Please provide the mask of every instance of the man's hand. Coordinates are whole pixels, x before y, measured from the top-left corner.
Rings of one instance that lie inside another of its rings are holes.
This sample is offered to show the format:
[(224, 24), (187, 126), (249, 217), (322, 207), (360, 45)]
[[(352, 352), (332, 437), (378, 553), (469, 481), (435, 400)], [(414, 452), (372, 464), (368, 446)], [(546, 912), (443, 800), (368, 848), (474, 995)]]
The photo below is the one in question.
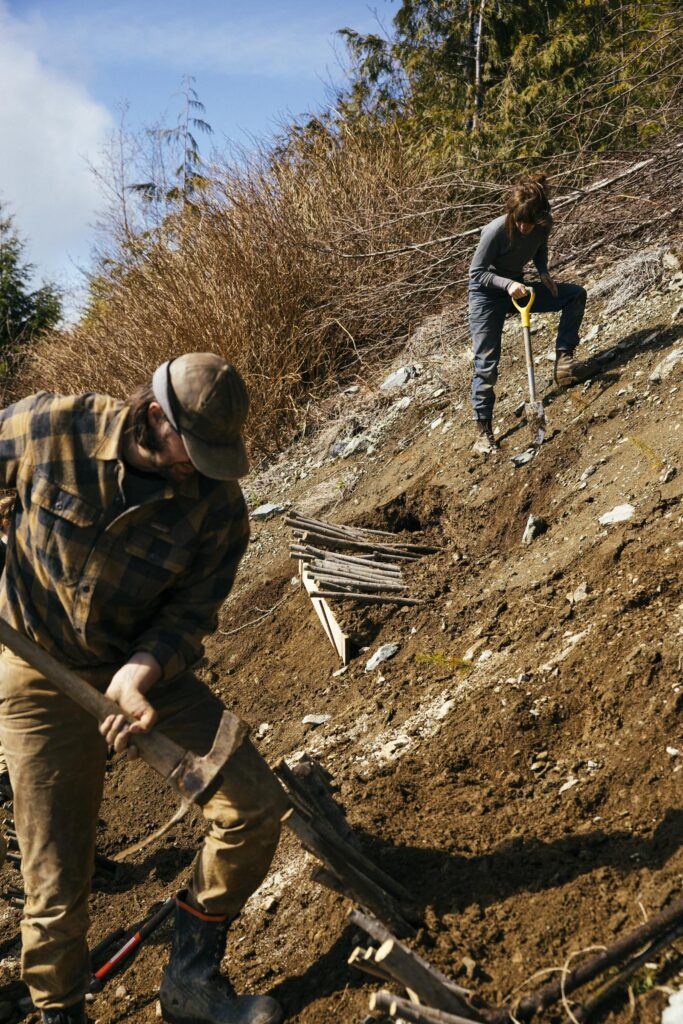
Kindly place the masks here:
[(528, 293), (526, 286), (519, 282), (512, 282), (508, 287), (508, 292), (513, 299), (520, 299), (526, 297)]
[(549, 289), (553, 298), (557, 298), (558, 294), (558, 290), (557, 285), (550, 275), (547, 273), (540, 275), (541, 282)]
[(152, 655), (144, 652), (138, 652), (115, 673), (104, 695), (116, 702), (127, 715), (135, 719), (134, 723), (129, 724), (123, 714), (107, 716), (98, 729), (108, 743), (118, 754), (128, 747), (128, 758), (132, 760), (139, 756), (137, 748), (129, 742), (131, 735), (148, 732), (157, 721), (157, 713), (144, 695), (160, 677), (162, 673), (160, 665)]

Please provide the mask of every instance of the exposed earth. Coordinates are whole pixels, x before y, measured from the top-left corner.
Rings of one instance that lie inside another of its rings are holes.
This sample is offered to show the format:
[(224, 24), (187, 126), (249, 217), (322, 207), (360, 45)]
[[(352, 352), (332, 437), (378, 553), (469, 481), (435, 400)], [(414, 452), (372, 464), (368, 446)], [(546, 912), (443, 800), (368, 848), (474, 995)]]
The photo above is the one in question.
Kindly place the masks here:
[[(362, 379), (321, 408), (316, 429), (248, 483), (250, 505), (271, 501), (332, 521), (386, 529), (442, 549), (405, 570), (419, 607), (339, 608), (363, 648), (343, 674), (287, 555), (291, 532), (280, 515), (253, 523), (253, 540), (200, 670), (226, 702), (249, 722), (269, 762), (304, 751), (320, 759), (340, 786), (340, 798), (366, 852), (428, 908), (416, 948), (442, 970), (496, 1002), (536, 987), (585, 948), (610, 943), (683, 893), (683, 587), (680, 574), (683, 549), (683, 357), (652, 381), (654, 367), (683, 344), (681, 253), (671, 241), (655, 254), (660, 271), (645, 293), (623, 304), (603, 284), (616, 269), (596, 267), (584, 279), (590, 294), (580, 355), (595, 360), (588, 383), (561, 393), (550, 384), (554, 317), (533, 318), (538, 382), (546, 404), (548, 439), (534, 459), (516, 469), (510, 457), (529, 447), (528, 427), (512, 412), (524, 396), (525, 378), (518, 322), (507, 321), (495, 424), (501, 452), (485, 460), (471, 454), (467, 351), (449, 344), (449, 311), (423, 325), (400, 363), (419, 370), (405, 385), (382, 392), (379, 380)], [(368, 1016), (369, 980), (345, 964), (357, 938), (345, 919), (351, 903), (309, 881), (310, 859), (286, 830), (272, 872), (232, 931), (226, 963), (238, 989), (276, 995), (295, 1024), (361, 1024)], [(92, 944), (118, 925), (129, 925), (183, 885), (202, 834), (198, 813), (119, 869), (118, 877), (92, 896)], [(111, 761), (97, 849), (110, 856), (152, 831), (173, 813), (173, 797), (144, 764)], [(101, 1023), (157, 1020), (157, 991), (171, 936), (168, 922), (89, 1006), (90, 1017)], [(683, 985), (683, 939), (634, 980), (635, 1012), (626, 999), (610, 1005), (616, 1020), (658, 1021), (670, 989)], [(19, 910), (4, 903), (0, 915), (2, 1000), (17, 996)], [(385, 641), (401, 644), (396, 657), (367, 673), (366, 660)], [(527, 545), (521, 541), (530, 513), (545, 520), (548, 528)], [(611, 526), (599, 517), (628, 502), (632, 518)], [(5, 866), (0, 888), (21, 884), (15, 867)], [(301, 723), (306, 714), (329, 714), (329, 721), (315, 729)]]

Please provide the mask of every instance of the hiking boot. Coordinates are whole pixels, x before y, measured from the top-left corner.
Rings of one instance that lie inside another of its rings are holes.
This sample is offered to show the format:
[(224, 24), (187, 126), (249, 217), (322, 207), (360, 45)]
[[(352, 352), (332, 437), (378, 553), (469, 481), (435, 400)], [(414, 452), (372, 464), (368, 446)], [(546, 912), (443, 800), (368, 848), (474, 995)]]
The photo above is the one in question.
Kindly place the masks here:
[(583, 364), (573, 358), (572, 354), (562, 353), (558, 353), (556, 358), (553, 377), (555, 384), (559, 387), (570, 387), (581, 382)]
[(41, 1010), (41, 1017), (42, 1024), (88, 1024), (88, 1019), (85, 1013), (85, 1005), (83, 999), (80, 1002), (67, 1008)]
[(484, 455), (494, 454), (497, 450), (497, 444), (493, 432), (491, 419), (485, 420), (476, 420), (477, 425), (478, 435), (472, 447), (473, 452)]
[(163, 1019), (171, 1024), (279, 1024), (283, 1017), (282, 1011), (277, 1002), (267, 996), (238, 996), (228, 979), (220, 973), (220, 966), (224, 953), (230, 918), (222, 916), (209, 915), (195, 909), (186, 902), (187, 894), (185, 890), (176, 896), (175, 925), (173, 943), (169, 962), (162, 978), (159, 995)]

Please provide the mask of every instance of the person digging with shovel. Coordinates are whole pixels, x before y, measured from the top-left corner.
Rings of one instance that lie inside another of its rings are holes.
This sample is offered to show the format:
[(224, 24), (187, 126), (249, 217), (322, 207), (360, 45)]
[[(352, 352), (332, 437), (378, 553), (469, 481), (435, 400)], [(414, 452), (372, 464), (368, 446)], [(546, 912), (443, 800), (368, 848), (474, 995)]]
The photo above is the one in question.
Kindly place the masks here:
[[(202, 639), (216, 628), (218, 610), (230, 590), (249, 536), (248, 513), (238, 481), (249, 470), (242, 432), (248, 409), (247, 388), (236, 369), (212, 353), (190, 353), (159, 365), (152, 378), (124, 403), (101, 393), (67, 396), (39, 392), (0, 412), (0, 487), (16, 489), (16, 501), (0, 592), (0, 617), (117, 703), (132, 724), (121, 713), (99, 723), (36, 669), (5, 648), (0, 656), (0, 735), (14, 789), (14, 815), (26, 895), (22, 929), (22, 976), (45, 1024), (85, 1024), (84, 998), (92, 979), (86, 937), (96, 829), (108, 744), (119, 752), (153, 726), (199, 756), (208, 753), (225, 709), (191, 668), (202, 655)], [(283, 1017), (277, 1002), (266, 996), (238, 996), (220, 969), (230, 924), (267, 873), (277, 845), (287, 802), (284, 791), (247, 738), (222, 769), (219, 787), (202, 807), (210, 827), (194, 866), (191, 884), (176, 899), (173, 946), (158, 992), (163, 1016), (171, 1024), (277, 1024)]]
[(541, 281), (534, 283), (536, 313), (561, 312), (555, 347), (554, 381), (560, 387), (570, 387), (582, 379), (582, 366), (573, 357), (585, 308), (586, 292), (581, 285), (570, 283), (555, 283), (548, 271), (548, 237), (553, 223), (544, 176), (526, 177), (509, 192), (504, 214), (485, 226), (469, 269), (469, 322), (474, 354), (474, 373), (472, 385), (472, 404), (478, 432), (472, 450), (483, 455), (494, 453), (497, 447), (492, 425), (503, 326), (506, 316), (513, 308), (512, 299), (521, 300), (529, 294), (523, 278), (524, 266), (532, 259)]

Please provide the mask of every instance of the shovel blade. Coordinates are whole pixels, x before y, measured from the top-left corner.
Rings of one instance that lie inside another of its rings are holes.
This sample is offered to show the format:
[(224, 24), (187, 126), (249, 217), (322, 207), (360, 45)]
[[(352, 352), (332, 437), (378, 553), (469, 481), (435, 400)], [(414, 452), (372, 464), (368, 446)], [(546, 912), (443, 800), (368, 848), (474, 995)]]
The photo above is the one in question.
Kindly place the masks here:
[(545, 438), (546, 425), (546, 421), (543, 404), (539, 401), (525, 403), (525, 414), (532, 434), (533, 442), (537, 447), (541, 446)]

